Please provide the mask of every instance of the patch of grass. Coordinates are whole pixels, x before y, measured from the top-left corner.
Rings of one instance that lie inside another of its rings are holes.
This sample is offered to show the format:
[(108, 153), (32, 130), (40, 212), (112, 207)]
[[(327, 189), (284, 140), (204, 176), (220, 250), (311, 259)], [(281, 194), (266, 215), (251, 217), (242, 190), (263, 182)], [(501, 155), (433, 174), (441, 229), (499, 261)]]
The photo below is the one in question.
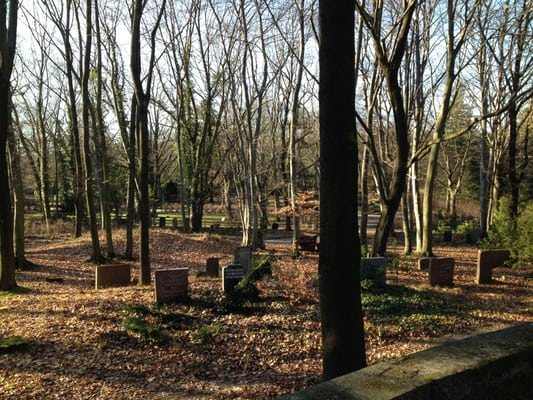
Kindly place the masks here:
[(195, 343), (200, 344), (207, 344), (213, 342), (216, 335), (220, 334), (223, 330), (223, 325), (219, 323), (215, 323), (215, 324), (203, 326), (193, 335), (193, 339)]
[(9, 290), (3, 291), (0, 290), (0, 298), (16, 295), (26, 294), (32, 291), (31, 290), (31, 289), (20, 286), (16, 286), (15, 288)]
[(452, 332), (459, 328), (469, 324), (471, 318), (470, 307), (466, 304), (454, 301), (452, 303), (447, 295), (400, 286), (388, 285), (386, 289), (379, 290), (363, 291), (362, 296), (362, 302), (368, 321), (372, 325), (371, 329), (376, 330), (380, 336), (392, 337), (403, 333), (407, 336), (411, 336), (410, 332), (432, 336)]
[(164, 333), (162, 328), (160, 314), (145, 304), (139, 304), (133, 305), (123, 304), (122, 309), (125, 315), (122, 321), (122, 328), (130, 335), (137, 336), (146, 341), (152, 341), (161, 342), (166, 340), (166, 336)]
[(0, 354), (4, 354), (16, 352), (24, 352), (30, 350), (30, 343), (26, 340), (16, 336), (11, 337), (0, 338)]

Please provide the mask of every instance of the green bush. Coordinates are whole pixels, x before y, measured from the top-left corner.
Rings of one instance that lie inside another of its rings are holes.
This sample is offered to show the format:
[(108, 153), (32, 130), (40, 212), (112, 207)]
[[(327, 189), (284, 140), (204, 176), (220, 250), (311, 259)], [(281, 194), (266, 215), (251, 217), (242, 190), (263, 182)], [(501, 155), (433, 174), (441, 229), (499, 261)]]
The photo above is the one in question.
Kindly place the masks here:
[(223, 325), (216, 323), (212, 325), (207, 325), (200, 328), (193, 336), (193, 341), (198, 344), (205, 344), (212, 343), (216, 336), (220, 334), (223, 330)]
[(511, 257), (515, 260), (514, 264), (517, 266), (533, 265), (533, 223), (533, 202), (529, 202), (519, 214), (516, 220), (510, 219), (510, 200), (506, 197), (502, 197), (499, 202), (493, 218), (493, 222), (489, 230), (487, 238), (483, 240), (482, 247), (495, 249), (498, 248), (509, 249), (511, 253)]
[(125, 315), (122, 321), (122, 328), (130, 335), (138, 335), (143, 340), (160, 342), (166, 339), (162, 329), (160, 313), (144, 304), (131, 305), (123, 304), (122, 308)]
[(519, 217), (517, 223), (517, 230), (516, 228), (517, 235), (515, 244), (516, 248), (516, 255), (519, 264), (533, 266), (533, 202), (530, 202), (522, 212)]
[(503, 248), (512, 250), (511, 248), (516, 239), (516, 226), (514, 222), (510, 217), (510, 210), (509, 199), (506, 197), (502, 197), (499, 202), (497, 208), (494, 213), (492, 224), (488, 232), (488, 236), (484, 242), (483, 247), (490, 248)]
[(260, 301), (260, 295), (259, 290), (254, 284), (265, 276), (272, 276), (272, 259), (269, 257), (263, 257), (258, 261), (258, 265), (253, 268), (251, 272), (244, 277), (242, 279), (235, 287), (232, 293), (228, 294), (223, 303), (223, 308), (227, 311), (231, 311), (240, 307), (246, 303), (254, 303)]

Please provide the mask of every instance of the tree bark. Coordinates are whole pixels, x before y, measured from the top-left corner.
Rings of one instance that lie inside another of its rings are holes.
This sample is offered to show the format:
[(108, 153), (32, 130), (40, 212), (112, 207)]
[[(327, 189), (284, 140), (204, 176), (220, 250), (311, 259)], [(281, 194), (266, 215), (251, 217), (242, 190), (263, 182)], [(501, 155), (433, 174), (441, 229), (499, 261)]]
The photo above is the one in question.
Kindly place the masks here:
[(103, 257), (101, 251), (93, 191), (93, 184), (94, 176), (90, 151), (90, 99), (88, 91), (89, 74), (91, 73), (90, 57), (92, 44), (92, 0), (87, 0), (86, 5), (86, 10), (87, 26), (86, 30), (83, 71), (81, 84), (82, 98), (83, 143), (82, 154), (85, 176), (85, 186), (86, 200), (92, 246), (92, 252), (91, 261), (98, 264), (103, 262)]
[(339, 2), (331, 0), (321, 0), (319, 8), (319, 15), (321, 34), (319, 51), (320, 75), (319, 103), (320, 107), (320, 119), (321, 177), (320, 221), (321, 240), (319, 266), (320, 309), (322, 325), (323, 378), (330, 379), (366, 366), (365, 346), (360, 291), (360, 247), (357, 223), (357, 145), (355, 133), (354, 94), (354, 2)]
[(0, 2), (0, 129), (0, 188), (0, 205), (0, 290), (10, 290), (17, 286), (15, 274), (16, 268), (16, 263), (13, 246), (13, 218), (11, 204), (11, 194), (9, 182), (7, 156), (7, 139), (9, 135), (10, 123), (10, 95), (11, 76), (16, 44), (18, 0)]
[[(10, 162), (13, 187), (14, 213), (14, 231), (15, 253), (17, 267), (22, 268), (31, 264), (26, 260), (25, 253), (25, 226), (24, 221), (25, 217), (23, 185), (21, 168), (20, 165), (20, 154), (15, 137), (15, 127), (12, 120), (9, 125), (13, 128), (9, 130), (8, 145), (8, 151)], [(19, 125), (17, 121), (17, 130)]]

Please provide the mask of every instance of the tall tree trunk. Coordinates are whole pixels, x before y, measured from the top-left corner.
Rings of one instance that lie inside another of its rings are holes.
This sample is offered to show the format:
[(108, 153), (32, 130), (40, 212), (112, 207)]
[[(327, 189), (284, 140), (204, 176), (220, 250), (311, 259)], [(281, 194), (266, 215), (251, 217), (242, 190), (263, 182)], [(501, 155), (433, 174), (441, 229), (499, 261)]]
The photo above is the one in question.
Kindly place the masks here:
[(127, 210), (126, 229), (126, 240), (125, 253), (124, 255), (126, 259), (133, 259), (133, 232), (134, 222), (136, 219), (136, 201), (137, 197), (136, 180), (137, 169), (136, 164), (136, 151), (137, 143), (136, 139), (137, 103), (135, 95), (133, 95), (131, 101), (130, 120), (130, 124), (128, 132), (127, 148), (128, 164), (128, 180), (126, 206)]
[(99, 160), (101, 181), (100, 190), (102, 224), (105, 232), (106, 248), (106, 257), (111, 258), (115, 257), (112, 232), (109, 170), (106, 138), (105, 133), (105, 125), (102, 107), (102, 89), (103, 85), (102, 74), (102, 48), (100, 28), (100, 20), (98, 0), (95, 0), (95, 22), (96, 44), (97, 61), (96, 98), (95, 111), (93, 119), (93, 130), (95, 133), (95, 144), (98, 143), (97, 152)]
[[(15, 277), (16, 263), (13, 245), (13, 219), (11, 203), (11, 194), (8, 174), (7, 151), (7, 141), (9, 126), (9, 115), (10, 111), (9, 102), (9, 74), (6, 78), (4, 71), (0, 67), (0, 185), (3, 189), (0, 192), (0, 231), (0, 290), (9, 290), (17, 286)], [(5, 37), (0, 46), (5, 47)], [(0, 5), (0, 19), (2, 15), (2, 8)]]
[(299, 119), (298, 118), (301, 85), (302, 83), (304, 68), (305, 46), (305, 28), (304, 1), (300, 0), (299, 7), (299, 32), (298, 64), (296, 76), (295, 85), (291, 102), (291, 117), (289, 127), (289, 173), (290, 177), (289, 192), (294, 226), (292, 242), (292, 256), (296, 259), (299, 255), (300, 223), (299, 212), (296, 200), (296, 138)]
[(140, 164), (139, 194), (139, 215), (140, 219), (139, 242), (140, 276), (139, 285), (148, 285), (151, 281), (149, 246), (149, 231), (151, 223), (150, 210), (149, 181), (149, 138), (148, 111), (153, 71), (155, 63), (155, 36), (162, 18), (166, 2), (162, 2), (156, 22), (150, 34), (150, 56), (146, 78), (146, 88), (144, 88), (141, 76), (141, 50), (140, 41), (141, 35), (140, 30), (143, 11), (146, 3), (142, 0), (134, 0), (132, 14), (130, 66), (134, 87), (136, 105), (135, 120), (138, 140)]
[(9, 135), (10, 123), (10, 92), (11, 76), (16, 44), (18, 0), (11, 0), (0, 3), (0, 119), (0, 188), (0, 228), (0, 290), (10, 290), (17, 286), (15, 275), (16, 263), (13, 246), (13, 218), (11, 204), (11, 194), (9, 182), (7, 156), (7, 139)]
[(423, 225), (422, 229), (423, 235), (421, 254), (428, 256), (432, 256), (433, 227), (432, 224), (433, 200), (434, 184), (436, 178), (438, 158), (440, 144), (437, 142), (431, 146), (424, 186), (423, 206), (423, 210), (422, 214), (423, 218)]
[(368, 184), (368, 167), (370, 160), (368, 148), (365, 146), (363, 149), (360, 172), (361, 193), (360, 226), (360, 237), (361, 243), (368, 251), (368, 223), (369, 207)]
[(89, 111), (90, 107), (90, 101), (88, 84), (91, 71), (90, 65), (90, 59), (92, 43), (92, 0), (86, 0), (86, 16), (87, 20), (86, 37), (84, 56), (84, 62), (81, 85), (82, 97), (83, 144), (82, 156), (83, 160), (85, 175), (85, 187), (87, 210), (89, 218), (89, 223), (92, 245), (92, 252), (91, 261), (98, 263), (103, 263), (103, 258), (100, 246), (97, 217), (94, 201), (93, 185), (94, 175), (92, 165), (90, 150), (90, 133), (91, 127)]
[(360, 248), (357, 219), (357, 145), (355, 132), (354, 91), (354, 2), (341, 2), (330, 0), (321, 0), (319, 7), (319, 16), (321, 35), (319, 51), (320, 75), (319, 101), (320, 107), (320, 119), (321, 177), (320, 222), (321, 240), (319, 266), (320, 309), (322, 325), (323, 377), (327, 380), (366, 366), (365, 345), (360, 292)]
[(407, 192), (403, 193), (401, 209), (402, 213), (402, 221), (404, 237), (404, 254), (411, 254), (412, 250), (411, 232), (410, 225), (409, 202), (409, 196)]
[[(25, 218), (24, 201), (23, 184), (20, 163), (20, 154), (15, 137), (15, 127), (11, 121), (12, 129), (9, 130), (8, 145), (8, 153), (10, 161), (12, 182), (13, 186), (14, 202), (14, 230), (15, 252), (17, 267), (22, 268), (31, 264), (26, 260), (25, 253)], [(19, 129), (18, 120), (16, 124), (16, 129)]]
[(385, 255), (389, 236), (394, 226), (394, 220), (399, 207), (406, 184), (408, 165), (409, 144), (408, 139), (408, 131), (407, 116), (404, 107), (401, 88), (398, 81), (398, 68), (391, 65), (384, 71), (391, 99), (391, 103), (393, 110), (395, 126), (395, 135), (396, 157), (394, 161), (392, 174), (388, 190), (383, 193), (382, 208), (381, 216), (376, 231), (372, 252), (374, 256), (381, 255)]
[(511, 101), (508, 111), (509, 127), (509, 143), (507, 155), (507, 174), (509, 181), (510, 191), (509, 218), (515, 223), (518, 215), (519, 197), (519, 188), (520, 182), (519, 175), (517, 171), (517, 151), (518, 129), (518, 111), (517, 106), (514, 101)]

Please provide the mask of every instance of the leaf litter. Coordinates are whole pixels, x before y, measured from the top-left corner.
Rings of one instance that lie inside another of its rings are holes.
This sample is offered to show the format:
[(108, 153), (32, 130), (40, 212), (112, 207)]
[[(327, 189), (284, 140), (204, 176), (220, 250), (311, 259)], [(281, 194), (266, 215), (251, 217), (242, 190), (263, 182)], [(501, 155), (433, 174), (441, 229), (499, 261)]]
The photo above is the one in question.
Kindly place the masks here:
[[(3, 399), (182, 399), (273, 399), (317, 383), (321, 380), (320, 325), (318, 298), (318, 254), (306, 252), (297, 260), (290, 258), (290, 244), (269, 244), (265, 253), (274, 259), (272, 276), (258, 283), (261, 300), (237, 310), (224, 310), (220, 278), (210, 278), (203, 274), (207, 258), (218, 257), (222, 266), (230, 264), (239, 242), (236, 237), (211, 234), (185, 235), (166, 229), (153, 229), (151, 236), (151, 269), (189, 267), (189, 300), (162, 306), (155, 305), (153, 287), (132, 285), (127, 287), (94, 290), (94, 266), (86, 262), (90, 254), (89, 238), (49, 241), (29, 240), (26, 256), (38, 267), (17, 273), (17, 282), (29, 292), (0, 296), (0, 338), (20, 337), (29, 343), (29, 350), (0, 355), (0, 388)], [(402, 258), (403, 268), (388, 273), (389, 287), (381, 293), (363, 292), (368, 364), (403, 356), (453, 338), (533, 320), (533, 276), (528, 269), (497, 268), (494, 272), (495, 283), (479, 286), (474, 284), (476, 249), (459, 244), (454, 246), (436, 246), (436, 252), (455, 258), (454, 287), (432, 287), (428, 285), (426, 273), (416, 270), (414, 258)], [(159, 330), (161, 336), (147, 337), (125, 329), (124, 320), (139, 306), (145, 307), (148, 314), (142, 314), (148, 327)], [(116, 251), (120, 254), (124, 246), (123, 233), (115, 232)], [(131, 262), (134, 280), (138, 275), (137, 262)]]

